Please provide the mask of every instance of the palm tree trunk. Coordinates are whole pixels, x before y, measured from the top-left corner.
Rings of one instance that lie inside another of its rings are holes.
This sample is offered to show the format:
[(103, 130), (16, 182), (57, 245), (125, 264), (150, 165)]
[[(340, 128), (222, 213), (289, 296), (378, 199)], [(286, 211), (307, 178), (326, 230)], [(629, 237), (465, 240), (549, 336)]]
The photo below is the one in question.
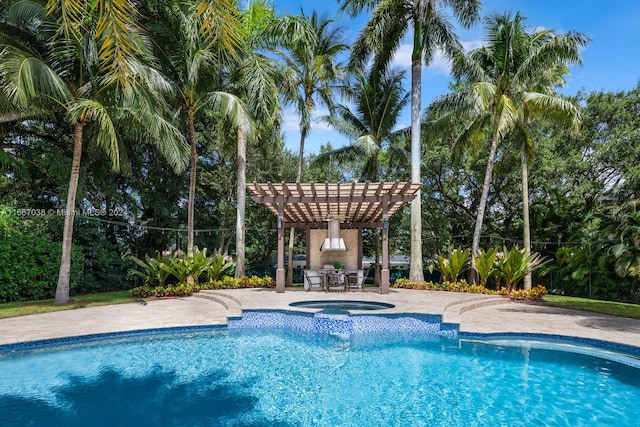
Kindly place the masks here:
[[(521, 154), (522, 187), (523, 218), (523, 244), (525, 252), (525, 256), (529, 257), (531, 253), (530, 226), (529, 211), (529, 203), (528, 174), (528, 165), (526, 153), (523, 147)], [(525, 290), (531, 289), (532, 285), (532, 276), (529, 271), (524, 277), (523, 281)]]
[(380, 251), (381, 251), (380, 247), (381, 245), (380, 240), (381, 236), (379, 227), (375, 231), (375, 242), (376, 242), (375, 246), (374, 269), (374, 285), (379, 288), (381, 287), (381, 282)]
[(484, 216), (487, 203), (489, 190), (492, 180), (492, 174), (497, 150), (498, 140), (497, 128), (496, 128), (493, 135), (491, 147), (486, 169), (482, 192), (478, 208), (475, 227), (473, 236), (472, 247), (471, 262), (472, 268), (471, 268), (469, 281), (473, 284), (477, 284), (478, 276), (475, 264), (475, 257), (479, 250), (479, 245)]
[(82, 140), (84, 123), (80, 121), (75, 123), (73, 137), (74, 145), (71, 170), (68, 189), (67, 200), (63, 233), (62, 250), (61, 262), (56, 290), (54, 304), (64, 304), (69, 302), (70, 269), (71, 265), (71, 256), (73, 231), (75, 212), (75, 201), (77, 192), (80, 169), (80, 165), (82, 150)]
[(238, 166), (237, 189), (237, 210), (236, 233), (236, 266), (235, 277), (239, 278), (245, 275), (245, 215), (246, 193), (246, 149), (247, 151), (246, 136), (242, 128), (238, 126), (237, 135), (238, 151), (237, 158)]
[[(286, 279), (286, 285), (291, 286), (293, 283), (293, 255), (295, 235), (295, 230), (292, 226), (290, 230), (288, 249), (288, 263)], [(306, 126), (302, 126), (303, 128), (301, 132), (299, 148), (299, 152), (297, 168), (296, 179), (296, 183), (300, 183), (301, 179), (302, 171), (302, 167), (304, 159), (304, 149), (306, 132), (304, 128)], [(310, 95), (307, 95), (307, 100), (306, 104), (309, 105)], [(307, 130), (309, 126), (307, 124), (306, 128)]]
[(194, 243), (194, 220), (195, 200), (196, 178), (197, 155), (196, 148), (196, 138), (193, 106), (187, 106), (189, 133), (191, 151), (190, 156), (191, 160), (190, 169), (190, 176), (188, 202), (187, 235), (187, 253), (193, 251)]
[[(413, 183), (421, 183), (421, 173), (420, 169), (421, 163), (420, 131), (421, 127), (420, 119), (421, 109), (421, 50), (418, 59), (413, 58), (412, 67), (411, 117), (411, 179)], [(421, 234), (422, 230), (421, 213), (421, 191), (418, 191), (416, 196), (411, 203), (411, 252), (409, 280), (420, 283), (424, 282), (424, 278), (422, 254), (422, 238)]]

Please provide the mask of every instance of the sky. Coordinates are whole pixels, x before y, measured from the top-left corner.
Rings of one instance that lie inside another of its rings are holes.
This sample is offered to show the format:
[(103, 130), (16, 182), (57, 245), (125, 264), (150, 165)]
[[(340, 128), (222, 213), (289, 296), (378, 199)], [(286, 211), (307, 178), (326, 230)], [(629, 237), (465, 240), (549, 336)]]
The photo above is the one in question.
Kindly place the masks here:
[[(590, 42), (582, 53), (583, 65), (571, 67), (566, 86), (557, 90), (563, 95), (574, 95), (579, 91), (627, 91), (636, 87), (640, 80), (640, 21), (640, 0), (502, 0), (483, 0), (481, 16), (509, 11), (514, 15), (518, 11), (527, 19), (526, 24), (531, 27), (552, 29), (559, 33), (575, 30), (590, 36)], [(279, 13), (299, 14), (302, 8), (307, 16), (314, 10), (334, 20), (335, 25), (344, 27), (344, 35), (348, 43), (354, 42), (369, 17), (365, 14), (353, 19), (339, 12), (338, 0), (271, 0)], [(449, 66), (445, 58), (436, 58), (429, 66), (423, 68), (422, 81), (422, 111), (436, 97), (448, 92)], [(328, 113), (324, 106), (319, 105), (312, 119), (312, 129), (305, 144), (305, 155), (319, 152), (321, 145), (329, 143), (335, 148), (348, 144), (349, 140), (316, 119)], [(285, 114), (285, 128), (286, 148), (297, 154), (299, 147), (299, 118), (293, 109), (286, 109)], [(481, 45), (483, 38), (483, 27), (481, 22), (470, 29), (459, 29), (458, 34), (464, 47), (471, 50)], [(411, 42), (408, 38), (394, 58), (394, 65), (405, 68), (409, 76)], [(410, 126), (409, 107), (405, 108), (397, 128)], [(409, 91), (411, 81), (407, 78), (404, 84)]]

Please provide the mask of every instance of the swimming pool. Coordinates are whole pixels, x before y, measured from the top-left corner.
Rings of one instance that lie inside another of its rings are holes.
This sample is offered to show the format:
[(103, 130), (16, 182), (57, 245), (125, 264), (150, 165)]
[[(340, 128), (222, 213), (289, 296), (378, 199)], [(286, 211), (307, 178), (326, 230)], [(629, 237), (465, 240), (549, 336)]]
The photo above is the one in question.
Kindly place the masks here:
[(591, 425), (624, 426), (636, 425), (640, 415), (640, 369), (633, 365), (637, 358), (628, 355), (628, 364), (592, 356), (598, 353), (582, 346), (584, 354), (531, 345), (531, 340), (506, 340), (443, 336), (405, 331), (337, 335), (279, 328), (241, 328), (196, 329), (172, 333), (150, 334), (0, 353), (0, 419), (4, 425), (181, 426), (219, 425), (224, 426), (466, 426)]

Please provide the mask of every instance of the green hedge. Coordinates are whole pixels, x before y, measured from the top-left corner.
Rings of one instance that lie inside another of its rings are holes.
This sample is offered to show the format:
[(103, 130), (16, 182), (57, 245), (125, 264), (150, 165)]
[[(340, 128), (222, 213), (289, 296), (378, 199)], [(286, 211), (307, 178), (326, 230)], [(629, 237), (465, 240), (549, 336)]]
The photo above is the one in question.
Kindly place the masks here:
[[(4, 302), (13, 301), (54, 298), (60, 264), (61, 252), (61, 243), (48, 241), (48, 239), (32, 235), (12, 235), (0, 240), (0, 301)], [(84, 267), (84, 259), (81, 248), (74, 248), (72, 252), (71, 275), (70, 285), (72, 289), (77, 286), (80, 281)]]

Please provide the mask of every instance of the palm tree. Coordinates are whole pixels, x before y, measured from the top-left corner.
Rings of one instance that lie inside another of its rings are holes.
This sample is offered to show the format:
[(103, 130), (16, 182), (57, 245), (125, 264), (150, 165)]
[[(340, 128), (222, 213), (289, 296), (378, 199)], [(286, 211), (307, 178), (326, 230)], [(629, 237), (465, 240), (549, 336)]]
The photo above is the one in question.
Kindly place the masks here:
[(164, 9), (159, 10), (148, 25), (153, 36), (155, 53), (163, 73), (170, 81), (174, 92), (173, 100), (179, 114), (184, 120), (190, 146), (190, 164), (187, 227), (187, 252), (192, 252), (194, 244), (194, 220), (197, 167), (197, 137), (195, 127), (197, 113), (204, 108), (213, 108), (225, 116), (246, 134), (251, 132), (251, 121), (245, 105), (238, 97), (227, 92), (217, 90), (216, 82), (220, 82), (225, 63), (235, 56), (242, 44), (242, 30), (237, 12), (230, 0), (168, 0), (164, 5)]
[(113, 169), (120, 169), (121, 141), (118, 137), (118, 124), (126, 124), (130, 138), (140, 138), (147, 134), (159, 146), (176, 169), (183, 166), (184, 150), (180, 133), (158, 114), (162, 107), (157, 89), (166, 87), (157, 74), (143, 65), (146, 41), (143, 33), (136, 23), (136, 3), (130, 0), (104, 0), (93, 3), (78, 0), (48, 1), (12, 1), (0, 30), (0, 83), (5, 94), (18, 111), (27, 107), (36, 108), (42, 113), (63, 110), (73, 131), (73, 152), (64, 223), (61, 264), (56, 290), (55, 303), (65, 303), (69, 301), (70, 268), (74, 218), (83, 141), (86, 134), (109, 155)]
[[(344, 70), (337, 59), (340, 54), (348, 49), (348, 45), (343, 42), (341, 27), (331, 28), (333, 21), (324, 17), (319, 18), (315, 10), (308, 19), (308, 26), (312, 29), (307, 37), (299, 37), (283, 45), (287, 50), (289, 54), (281, 53), (282, 58), (291, 73), (289, 77), (284, 83), (290, 101), (295, 105), (300, 118), (300, 140), (296, 178), (296, 182), (300, 182), (302, 174), (302, 167), (304, 160), (304, 147), (306, 138), (311, 128), (311, 116), (318, 100), (326, 105), (331, 109), (334, 91), (343, 75)], [(293, 279), (293, 247), (295, 231), (292, 227), (290, 234), (289, 241), (287, 284), (291, 284)]]
[[(282, 113), (279, 101), (280, 93), (276, 79), (280, 77), (280, 68), (270, 56), (261, 53), (262, 50), (270, 51), (270, 45), (274, 42), (272, 32), (276, 32), (276, 38), (290, 32), (282, 31), (283, 19), (277, 17), (275, 11), (266, 0), (251, 0), (245, 7), (240, 18), (241, 25), (243, 29), (245, 47), (242, 51), (237, 62), (233, 63), (228, 89), (244, 101), (256, 124), (256, 138), (268, 138), (278, 134)], [(245, 273), (245, 216), (246, 194), (246, 168), (247, 134), (241, 126), (237, 129), (237, 161), (238, 165), (237, 186), (236, 249), (236, 266), (235, 277), (242, 277)]]
[[(477, 20), (480, 4), (480, 0), (343, 0), (341, 8), (353, 17), (365, 9), (373, 11), (371, 18), (354, 46), (353, 56), (356, 61), (364, 61), (371, 52), (375, 54), (375, 68), (385, 68), (390, 62), (407, 32), (412, 30), (413, 45), (411, 75), (411, 181), (417, 183), (421, 182), (420, 122), (421, 110), (421, 75), (423, 62), (427, 66), (439, 49), (443, 49), (445, 53), (451, 54), (459, 48), (459, 42), (445, 13), (447, 6), (464, 27), (468, 27)], [(417, 197), (411, 202), (411, 244), (410, 281), (424, 282), (422, 255), (422, 240), (421, 197), (419, 192)]]
[(397, 70), (392, 70), (384, 74), (376, 69), (372, 69), (367, 76), (361, 75), (357, 76), (357, 84), (353, 97), (355, 104), (355, 112), (351, 110), (349, 106), (342, 104), (335, 105), (334, 115), (324, 117), (323, 120), (343, 134), (353, 139), (349, 145), (323, 153), (316, 157), (313, 163), (322, 166), (335, 160), (339, 162), (357, 162), (362, 164), (360, 179), (374, 181), (378, 180), (380, 169), (380, 155), (386, 152), (391, 157), (401, 160), (409, 158), (409, 153), (402, 148), (408, 133), (406, 129), (394, 132), (401, 110), (410, 102), (409, 94), (403, 89), (402, 82), (405, 72)]
[[(362, 164), (360, 176), (363, 180), (377, 181), (380, 173), (380, 158), (382, 154), (389, 160), (398, 163), (408, 162), (410, 155), (403, 147), (409, 130), (394, 131), (402, 109), (407, 105), (410, 99), (402, 84), (405, 73), (397, 70), (392, 70), (386, 73), (373, 68), (367, 76), (359, 75), (353, 97), (356, 109), (355, 113), (346, 105), (340, 104), (336, 105), (334, 115), (325, 117), (325, 121), (341, 133), (353, 139), (350, 145), (323, 153), (316, 157), (313, 163), (322, 167), (331, 164), (334, 160), (340, 163), (355, 162)], [(376, 240), (375, 263), (375, 284), (380, 282), (378, 266), (379, 252), (378, 240)]]
[[(468, 79), (467, 91), (447, 95), (435, 102), (431, 108), (435, 111), (453, 107), (452, 117), (470, 117), (465, 129), (458, 138), (459, 142), (469, 141), (474, 145), (484, 142), (487, 132), (491, 137), (491, 144), (473, 236), (472, 249), (474, 255), (479, 249), (479, 242), (498, 145), (510, 132), (516, 131), (523, 141), (522, 151), (523, 204), (525, 249), (528, 257), (530, 253), (528, 210), (528, 175), (527, 160), (534, 144), (529, 127), (535, 119), (544, 118), (577, 126), (579, 119), (579, 108), (565, 99), (555, 96), (550, 86), (558, 83), (568, 64), (577, 64), (581, 62), (580, 49), (585, 46), (588, 40), (583, 34), (572, 32), (558, 35), (549, 30), (527, 32), (524, 23), (525, 19), (518, 13), (513, 19), (507, 14), (489, 16), (486, 20), (486, 32), (489, 36), (488, 44), (466, 54), (462, 51), (454, 58), (453, 71), (455, 77)], [(472, 261), (472, 280), (475, 280), (475, 266)]]

